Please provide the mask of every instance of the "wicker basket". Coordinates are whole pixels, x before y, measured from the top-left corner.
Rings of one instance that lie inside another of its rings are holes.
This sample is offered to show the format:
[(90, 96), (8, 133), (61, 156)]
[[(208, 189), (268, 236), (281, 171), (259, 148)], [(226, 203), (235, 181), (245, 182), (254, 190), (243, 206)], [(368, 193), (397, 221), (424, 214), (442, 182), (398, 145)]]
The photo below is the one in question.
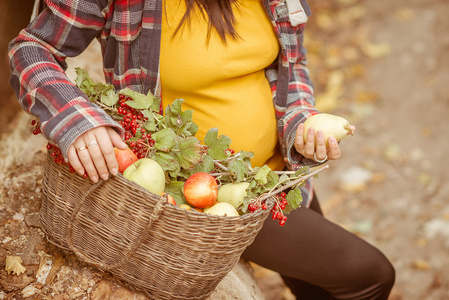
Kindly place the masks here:
[(136, 184), (119, 175), (111, 179), (94, 184), (69, 171), (68, 167), (59, 165), (48, 155), (44, 170), (44, 195), (40, 212), (41, 221), (48, 240), (60, 247), (72, 251), (83, 261), (102, 270), (108, 271), (138, 290), (143, 290), (151, 299), (205, 299), (224, 277), (236, 264), (245, 248), (254, 240), (270, 210), (265, 210), (237, 217), (219, 217), (193, 211), (187, 211), (167, 203), (165, 199), (148, 192)]

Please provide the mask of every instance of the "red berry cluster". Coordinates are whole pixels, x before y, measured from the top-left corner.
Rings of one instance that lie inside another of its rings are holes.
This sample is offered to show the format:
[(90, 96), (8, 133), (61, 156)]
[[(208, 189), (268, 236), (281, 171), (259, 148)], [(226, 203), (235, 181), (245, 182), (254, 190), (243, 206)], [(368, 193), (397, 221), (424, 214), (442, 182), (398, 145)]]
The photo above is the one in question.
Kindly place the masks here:
[(235, 152), (236, 151), (230, 148), (228, 148), (227, 151), (229, 151), (232, 156)]
[[(283, 211), (288, 203), (286, 199), (286, 194), (285, 192), (281, 192), (275, 199), (275, 203), (272, 209), (271, 208), (272, 218), (274, 220), (279, 220), (279, 224), (280, 226), (284, 226), (287, 220), (287, 216), (284, 215)], [(248, 205), (248, 209), (250, 212), (254, 212), (261, 209), (264, 210), (268, 209), (268, 207), (265, 200), (264, 200), (260, 202), (256, 201), (257, 202), (252, 202)]]
[[(66, 162), (59, 147), (49, 142), (48, 142), (46, 146), (46, 148), (57, 164), (66, 164), (70, 167), (70, 172), (74, 173), (75, 171), (73, 167), (68, 163), (66, 163)], [(40, 129), (40, 122), (36, 120), (32, 120), (30, 124), (34, 127), (33, 132), (34, 136), (42, 133)], [(87, 174), (85, 174), (86, 178)]]
[(41, 133), (42, 133), (40, 127), (40, 122), (36, 120), (33, 120), (32, 119), (31, 124), (34, 128), (33, 131), (33, 135), (37, 135)]
[(125, 131), (125, 142), (127, 142), (131, 150), (135, 153), (138, 158), (142, 158), (147, 156), (147, 152), (150, 148), (154, 146), (155, 142), (152, 138), (151, 134), (146, 131), (142, 126), (143, 122), (148, 121), (139, 110), (133, 108), (126, 104), (126, 102), (132, 100), (131, 98), (124, 95), (120, 93), (117, 111), (122, 117), (122, 120), (118, 122)]
[(276, 202), (271, 210), (273, 220), (279, 220), (279, 224), (280, 226), (284, 226), (287, 220), (287, 216), (283, 213), (283, 211), (288, 203), (286, 199), (286, 194), (285, 192), (281, 192), (276, 198)]
[[(75, 171), (71, 164), (66, 162), (59, 147), (49, 142), (49, 144), (48, 142), (46, 148), (50, 153), (50, 154), (54, 159), (54, 161), (58, 164), (67, 164), (71, 173), (74, 173)], [(85, 179), (88, 176), (86, 172), (85, 172), (83, 176)]]

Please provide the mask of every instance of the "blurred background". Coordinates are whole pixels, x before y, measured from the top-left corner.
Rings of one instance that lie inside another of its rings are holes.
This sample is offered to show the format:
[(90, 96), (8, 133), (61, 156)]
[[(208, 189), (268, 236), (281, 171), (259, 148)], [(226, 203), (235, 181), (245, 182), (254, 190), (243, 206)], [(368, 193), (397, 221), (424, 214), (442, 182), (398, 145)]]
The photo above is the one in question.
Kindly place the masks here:
[[(330, 168), (315, 181), (324, 212), (328, 218), (367, 240), (382, 250), (395, 266), (397, 274), (396, 284), (390, 299), (396, 300), (449, 299), (449, 186), (444, 183), (449, 181), (449, 33), (449, 2), (442, 0), (375, 1), (351, 0), (309, 0), (312, 11), (306, 30), (305, 43), (308, 52), (309, 69), (314, 82), (317, 106), (322, 111), (343, 116), (357, 127), (356, 134), (341, 141), (343, 156), (340, 160), (329, 162)], [(9, 70), (6, 56), (8, 43), (29, 21), (34, 0), (2, 0), (0, 4), (0, 89), (2, 97), (0, 103), (1, 133), (0, 162), (0, 220), (5, 224), (37, 205), (37, 200), (25, 206), (24, 189), (38, 198), (39, 191), (35, 191), (40, 179), (39, 161), (31, 161), (30, 151), (38, 152), (44, 142), (37, 137), (31, 137), (30, 117), (23, 114), (8, 84)], [(293, 299), (276, 274), (254, 265), (256, 277), (267, 299)], [(94, 43), (80, 57), (69, 59), (69, 74), (73, 79), (75, 67), (84, 67), (96, 80), (102, 80), (98, 44)], [(0, 254), (13, 247), (0, 236)], [(38, 251), (30, 249), (30, 261)], [(13, 189), (16, 183), (21, 189)]]

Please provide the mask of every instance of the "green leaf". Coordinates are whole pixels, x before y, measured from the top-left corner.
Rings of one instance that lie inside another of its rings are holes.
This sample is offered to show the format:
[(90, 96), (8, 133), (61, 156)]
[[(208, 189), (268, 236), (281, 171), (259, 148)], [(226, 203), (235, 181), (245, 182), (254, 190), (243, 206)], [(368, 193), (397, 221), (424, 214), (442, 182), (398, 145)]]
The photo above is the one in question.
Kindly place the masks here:
[(108, 89), (102, 93), (101, 94), (100, 101), (107, 106), (111, 107), (115, 105), (118, 102), (119, 98), (115, 91), (110, 89)]
[(218, 128), (211, 128), (206, 134), (204, 141), (205, 144), (209, 147), (207, 151), (207, 154), (211, 156), (213, 159), (220, 160), (226, 159), (228, 157), (225, 151), (230, 148), (231, 140), (229, 137), (222, 135), (218, 138)]
[(199, 140), (195, 137), (188, 137), (183, 139), (179, 139), (179, 150), (181, 151), (175, 153), (175, 157), (179, 163), (182, 168), (188, 169), (194, 167), (194, 165), (199, 163), (202, 159), (202, 153), (201, 146)]
[(248, 173), (249, 170), (247, 165), (244, 161), (239, 159), (235, 159), (230, 162), (228, 166), (228, 170), (232, 173), (235, 174), (236, 182), (240, 182), (243, 181)]
[(125, 102), (127, 105), (135, 109), (149, 109), (152, 104), (152, 100), (154, 99), (147, 97), (147, 96), (140, 93), (134, 91), (128, 88), (126, 88), (122, 90), (121, 89), (120, 93), (133, 99)]
[(175, 200), (178, 205), (185, 204), (187, 204), (187, 202), (183, 196), (183, 192), (182, 192), (184, 184), (184, 182), (180, 181), (171, 181), (170, 183), (165, 186), (165, 190), (164, 191), (172, 196)]
[(151, 104), (150, 109), (155, 112), (159, 113), (160, 112), (161, 104), (161, 98), (159, 97), (155, 97), (150, 90), (147, 94), (147, 98), (150, 99)]
[(182, 111), (181, 107), (184, 100), (182, 99), (175, 99), (171, 106), (167, 106), (165, 113), (165, 123), (167, 127), (171, 128), (180, 136), (192, 136), (196, 134), (198, 130), (198, 126), (194, 123), (192, 117), (193, 111), (191, 110)]
[(297, 177), (302, 176), (310, 172), (310, 168), (308, 166), (304, 166), (304, 167), (297, 169), (293, 175), (290, 176), (292, 177)]
[(261, 184), (264, 185), (268, 182), (268, 176), (271, 170), (267, 165), (263, 165), (262, 167), (258, 168), (258, 170), (254, 178), (256, 180)]
[(196, 165), (193, 173), (201, 172), (210, 173), (213, 171), (214, 167), (214, 162), (212, 157), (206, 154), (207, 155), (203, 155), (203, 160), (197, 165)]
[(147, 120), (143, 125), (143, 126), (146, 130), (151, 132), (155, 132), (157, 127), (156, 128), (156, 123), (153, 114), (148, 110), (141, 110), (142, 114)]
[(178, 163), (174, 157), (169, 154), (161, 152), (156, 152), (151, 158), (158, 162), (162, 169), (167, 172), (172, 171), (179, 171), (180, 167)]
[(296, 209), (299, 207), (303, 200), (301, 190), (298, 188), (294, 188), (296, 189), (291, 189), (288, 193), (286, 198), (288, 203), (286, 207), (283, 211), (287, 214)]
[(279, 182), (279, 176), (275, 173), (276, 172), (270, 171), (267, 176), (267, 182), (264, 186), (265, 188), (269, 190), (275, 187)]
[(166, 128), (152, 134), (152, 137), (155, 141), (155, 146), (158, 150), (166, 152), (170, 151), (176, 144), (175, 139), (177, 136), (175, 132), (170, 128)]
[(77, 76), (75, 80), (75, 84), (79, 87), (81, 88), (90, 86), (91, 87), (95, 85), (94, 81), (92, 80), (87, 71), (81, 68), (77, 67), (75, 69)]

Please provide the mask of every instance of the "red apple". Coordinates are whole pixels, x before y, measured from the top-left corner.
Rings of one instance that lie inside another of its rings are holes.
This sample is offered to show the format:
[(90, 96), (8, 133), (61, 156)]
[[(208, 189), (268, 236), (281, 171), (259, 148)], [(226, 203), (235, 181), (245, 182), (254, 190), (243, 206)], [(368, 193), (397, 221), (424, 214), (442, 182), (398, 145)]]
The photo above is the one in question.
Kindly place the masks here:
[(115, 147), (114, 146), (114, 150), (117, 162), (119, 167), (118, 170), (122, 174), (126, 168), (130, 165), (138, 160), (138, 158), (133, 151), (129, 148), (125, 149), (126, 150), (121, 150)]
[(162, 196), (166, 194), (167, 194), (167, 202), (176, 206), (177, 204), (174, 198), (169, 194), (165, 192), (164, 192), (160, 195)]
[(184, 196), (187, 202), (191, 205), (198, 208), (206, 208), (211, 206), (215, 204), (217, 197), (218, 191), (218, 187), (214, 177), (207, 173), (203, 172), (199, 172), (191, 175), (186, 181), (183, 188)]

